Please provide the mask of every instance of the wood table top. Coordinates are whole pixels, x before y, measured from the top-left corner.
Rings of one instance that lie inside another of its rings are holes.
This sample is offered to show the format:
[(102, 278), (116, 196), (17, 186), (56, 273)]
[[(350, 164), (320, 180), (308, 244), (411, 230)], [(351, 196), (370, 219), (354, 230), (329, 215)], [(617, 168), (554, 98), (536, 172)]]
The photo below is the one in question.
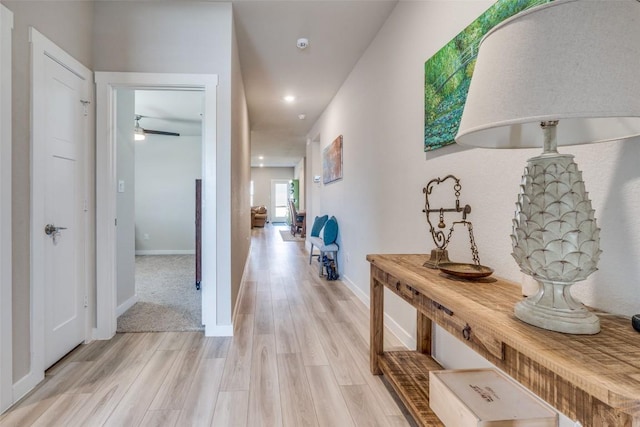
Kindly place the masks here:
[(628, 414), (635, 416), (640, 416), (640, 334), (633, 330), (630, 320), (624, 317), (596, 311), (601, 323), (601, 332), (595, 335), (573, 335), (545, 330), (525, 323), (517, 319), (513, 312), (514, 305), (523, 298), (520, 285), (494, 276), (474, 281), (454, 278), (439, 271), (427, 268), (422, 265), (430, 256), (423, 254), (373, 254), (366, 257), (371, 264), (409, 285), (417, 291), (460, 315), (473, 320), (497, 339), (603, 402)]

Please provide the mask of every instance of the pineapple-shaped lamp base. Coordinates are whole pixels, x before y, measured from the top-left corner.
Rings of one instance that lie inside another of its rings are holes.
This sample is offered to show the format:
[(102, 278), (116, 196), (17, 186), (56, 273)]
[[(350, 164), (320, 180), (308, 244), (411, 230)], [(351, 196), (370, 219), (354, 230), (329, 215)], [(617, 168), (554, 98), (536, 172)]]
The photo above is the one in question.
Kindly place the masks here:
[(596, 224), (594, 213), (579, 170), (571, 155), (557, 153), (555, 136), (557, 122), (543, 122), (542, 126), (545, 136), (544, 152), (539, 156), (529, 159), (522, 181), (513, 228), (512, 240), (513, 246), (513, 256), (523, 272), (531, 276), (539, 282), (538, 292), (515, 306), (515, 316), (525, 322), (549, 330), (574, 334), (597, 334), (600, 330), (599, 319), (571, 296), (570, 287), (573, 283), (586, 279), (596, 268), (601, 251), (599, 247), (599, 229)]

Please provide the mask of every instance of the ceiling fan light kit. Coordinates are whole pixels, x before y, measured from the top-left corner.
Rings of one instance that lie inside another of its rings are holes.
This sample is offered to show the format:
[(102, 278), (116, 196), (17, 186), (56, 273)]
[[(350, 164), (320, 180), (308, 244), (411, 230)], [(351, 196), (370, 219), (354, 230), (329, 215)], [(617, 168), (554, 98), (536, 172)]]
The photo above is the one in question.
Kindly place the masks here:
[(137, 115), (135, 117), (134, 138), (135, 141), (141, 141), (146, 139), (146, 137), (143, 129), (140, 127), (139, 122), (141, 116)]
[(174, 132), (142, 128), (138, 122), (145, 116), (139, 115), (135, 115), (135, 119), (134, 138), (137, 141), (144, 140), (147, 134), (161, 135), (168, 136), (180, 136), (180, 133)]

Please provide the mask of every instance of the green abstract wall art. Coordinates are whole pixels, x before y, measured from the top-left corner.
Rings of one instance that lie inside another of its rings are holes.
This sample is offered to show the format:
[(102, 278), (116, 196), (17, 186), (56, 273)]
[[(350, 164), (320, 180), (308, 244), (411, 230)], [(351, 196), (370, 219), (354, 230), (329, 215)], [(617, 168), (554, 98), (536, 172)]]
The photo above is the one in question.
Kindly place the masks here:
[(470, 83), (478, 51), (478, 47), (481, 39), (489, 30), (502, 21), (528, 8), (552, 1), (550, 0), (499, 0), (430, 58), (425, 63), (425, 84), (424, 88), (425, 106), (425, 129), (424, 150), (429, 151), (455, 143), (454, 138), (458, 130)]

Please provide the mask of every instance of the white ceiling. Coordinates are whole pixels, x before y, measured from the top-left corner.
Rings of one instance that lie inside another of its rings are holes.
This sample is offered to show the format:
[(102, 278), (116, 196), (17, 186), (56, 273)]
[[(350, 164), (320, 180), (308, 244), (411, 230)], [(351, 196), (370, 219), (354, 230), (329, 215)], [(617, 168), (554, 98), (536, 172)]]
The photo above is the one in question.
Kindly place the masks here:
[[(236, 36), (249, 113), (251, 133), (251, 166), (295, 166), (305, 154), (307, 133), (334, 96), (393, 9), (398, 0), (296, 0), (281, 1), (260, 0), (233, 0)], [(157, 91), (137, 91), (136, 113), (146, 116), (140, 123), (143, 128), (174, 131), (184, 134), (193, 134), (195, 127), (199, 128), (199, 117), (201, 102), (190, 98), (194, 93), (181, 97), (185, 92)], [(309, 47), (303, 50), (297, 49), (296, 40), (302, 37), (309, 39)], [(289, 94), (296, 96), (296, 101), (290, 105), (281, 98)], [(173, 122), (153, 122), (155, 118), (172, 118)], [(299, 113), (307, 116), (303, 121), (298, 118)]]
[(204, 91), (168, 90), (135, 90), (135, 114), (141, 116), (140, 125), (143, 129), (149, 129), (179, 133), (182, 136), (198, 136), (202, 134), (201, 116), (204, 98)]

